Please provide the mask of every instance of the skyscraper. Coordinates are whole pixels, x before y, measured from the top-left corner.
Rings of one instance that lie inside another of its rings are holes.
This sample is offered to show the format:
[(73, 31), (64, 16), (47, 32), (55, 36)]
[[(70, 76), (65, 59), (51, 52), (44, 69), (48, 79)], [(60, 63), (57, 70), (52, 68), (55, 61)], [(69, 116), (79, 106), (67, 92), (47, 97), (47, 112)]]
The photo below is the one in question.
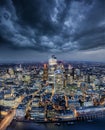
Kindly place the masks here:
[(64, 85), (64, 78), (63, 73), (61, 69), (57, 69), (54, 73), (54, 92), (57, 93), (58, 93), (63, 89)]
[(57, 57), (56, 59), (55, 55), (52, 55), (49, 60), (48, 63), (49, 63), (48, 66), (48, 80), (50, 84), (54, 84), (54, 71), (56, 70), (57, 62)]
[(43, 81), (49, 80), (48, 79), (48, 68), (47, 64), (44, 64), (43, 71)]
[(55, 55), (52, 55), (49, 60), (49, 66), (52, 66), (57, 65), (57, 57), (56, 59)]

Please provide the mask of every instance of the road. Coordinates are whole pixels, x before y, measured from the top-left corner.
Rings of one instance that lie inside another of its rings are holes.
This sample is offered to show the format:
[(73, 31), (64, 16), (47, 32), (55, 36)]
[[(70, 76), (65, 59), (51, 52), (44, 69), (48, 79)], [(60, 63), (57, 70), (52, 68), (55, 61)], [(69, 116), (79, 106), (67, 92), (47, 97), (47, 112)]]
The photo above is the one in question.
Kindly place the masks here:
[(16, 110), (14, 109), (10, 111), (9, 111), (7, 115), (5, 117), (0, 123), (0, 130), (5, 130), (11, 122), (12, 121), (14, 116), (15, 116)]

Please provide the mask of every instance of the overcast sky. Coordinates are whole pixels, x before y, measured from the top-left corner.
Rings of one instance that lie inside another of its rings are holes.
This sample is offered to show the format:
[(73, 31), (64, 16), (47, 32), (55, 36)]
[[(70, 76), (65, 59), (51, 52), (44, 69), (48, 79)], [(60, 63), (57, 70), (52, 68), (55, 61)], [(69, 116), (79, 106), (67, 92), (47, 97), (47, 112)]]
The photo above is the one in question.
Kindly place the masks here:
[(55, 54), (59, 59), (64, 60), (77, 60), (100, 61), (105, 61), (105, 0), (0, 0), (0, 62), (28, 61), (43, 61), (49, 59), (50, 55)]

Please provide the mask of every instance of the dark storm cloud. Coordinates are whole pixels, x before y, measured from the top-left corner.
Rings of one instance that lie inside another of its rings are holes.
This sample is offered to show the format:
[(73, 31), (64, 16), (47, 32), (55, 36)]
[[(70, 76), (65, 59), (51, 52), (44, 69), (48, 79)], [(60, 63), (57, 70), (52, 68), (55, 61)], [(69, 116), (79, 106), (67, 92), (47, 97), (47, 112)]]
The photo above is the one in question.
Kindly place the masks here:
[(103, 0), (0, 0), (0, 42), (1, 46), (4, 46), (9, 48), (24, 49), (24, 48), (28, 49), (32, 49), (36, 51), (48, 51), (53, 52), (68, 51), (77, 49), (78, 50), (84, 50), (88, 49), (105, 47), (105, 37), (104, 39), (105, 33), (105, 1)]

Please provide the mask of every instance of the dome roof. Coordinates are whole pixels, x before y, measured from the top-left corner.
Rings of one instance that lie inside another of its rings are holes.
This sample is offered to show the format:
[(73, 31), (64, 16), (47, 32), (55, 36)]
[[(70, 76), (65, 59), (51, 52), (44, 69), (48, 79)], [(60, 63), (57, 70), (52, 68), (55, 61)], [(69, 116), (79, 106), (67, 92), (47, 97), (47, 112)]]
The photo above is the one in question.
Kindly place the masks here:
[(55, 71), (55, 74), (59, 74), (62, 73), (62, 70), (58, 69)]

